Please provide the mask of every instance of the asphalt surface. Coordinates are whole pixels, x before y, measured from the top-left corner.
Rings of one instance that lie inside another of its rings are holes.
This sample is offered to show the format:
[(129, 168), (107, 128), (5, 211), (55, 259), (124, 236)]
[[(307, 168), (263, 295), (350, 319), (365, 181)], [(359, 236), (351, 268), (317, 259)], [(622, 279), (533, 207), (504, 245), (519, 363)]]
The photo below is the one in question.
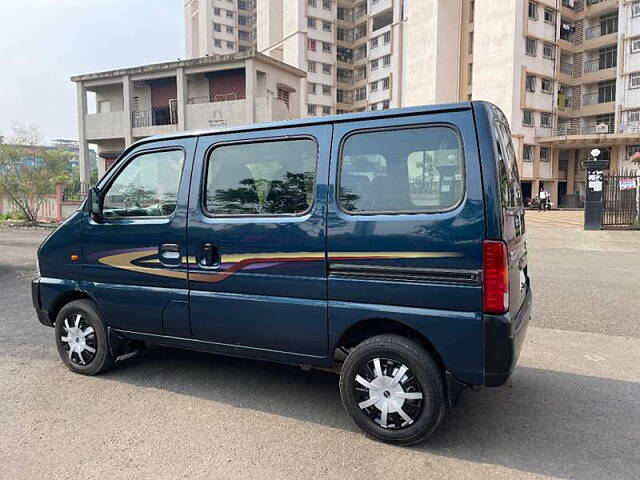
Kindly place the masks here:
[(405, 478), (487, 478), (640, 479), (640, 294), (640, 232), (581, 232), (579, 213), (528, 213), (530, 269), (535, 291), (535, 312), (518, 366), (507, 387), (467, 392), (426, 444), (410, 448), (391, 447), (365, 438), (352, 423), (340, 404), (337, 376), (328, 373), (170, 349), (150, 348), (142, 357), (126, 360), (99, 377), (85, 377), (70, 373), (57, 358), (52, 330), (38, 324), (31, 306), (29, 283), (34, 274), (34, 251), (47, 231), (0, 228), (0, 478), (14, 479), (103, 478), (256, 478), (334, 478), (338, 479)]

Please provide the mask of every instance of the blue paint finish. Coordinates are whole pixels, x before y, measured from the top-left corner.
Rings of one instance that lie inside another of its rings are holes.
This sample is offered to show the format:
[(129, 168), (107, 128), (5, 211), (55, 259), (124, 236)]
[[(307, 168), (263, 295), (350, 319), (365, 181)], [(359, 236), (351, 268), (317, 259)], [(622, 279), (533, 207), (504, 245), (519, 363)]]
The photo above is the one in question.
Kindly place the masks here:
[(448, 310), (424, 309), (400, 306), (362, 304), (350, 302), (329, 301), (330, 332), (330, 345), (337, 346), (341, 337), (354, 323), (354, 319), (391, 319), (414, 329), (429, 339), (436, 348), (446, 366), (460, 381), (471, 384), (481, 384), (483, 377), (483, 365), (481, 361), (483, 354), (483, 345), (482, 341), (483, 329), (482, 313), (476, 312), (460, 312)]

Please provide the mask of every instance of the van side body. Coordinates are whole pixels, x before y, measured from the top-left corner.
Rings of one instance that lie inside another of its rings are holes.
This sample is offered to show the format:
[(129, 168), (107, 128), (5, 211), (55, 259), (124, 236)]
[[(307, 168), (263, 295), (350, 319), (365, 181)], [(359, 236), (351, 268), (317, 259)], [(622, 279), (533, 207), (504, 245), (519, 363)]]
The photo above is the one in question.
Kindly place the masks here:
[[(432, 355), (446, 379), (450, 404), (462, 385), (502, 386), (515, 367), (531, 312), (532, 297), (527, 270), (524, 214), (507, 122), (498, 108), (483, 101), (362, 113), (143, 139), (127, 149), (96, 187), (109, 193), (137, 160), (141, 166), (150, 155), (177, 170), (177, 197), (158, 206), (139, 206), (136, 214), (129, 204), (98, 219), (86, 203), (45, 240), (38, 251), (40, 276), (32, 285), (33, 302), (40, 323), (53, 327), (62, 308), (71, 301), (85, 298), (93, 302), (107, 327), (110, 352), (117, 356), (128, 342), (136, 341), (306, 366), (335, 367), (338, 351), (348, 351), (373, 335), (396, 334), (415, 340)], [(508, 281), (504, 311), (486, 312), (486, 241), (504, 243), (508, 257)], [(314, 161), (314, 170), (288, 175), (280, 186), (257, 179), (255, 172), (296, 171), (296, 164)], [(297, 192), (296, 202), (279, 201), (276, 187)], [(277, 159), (288, 151), (296, 161), (284, 166), (260, 158)], [(397, 179), (409, 176), (410, 192), (399, 192)], [(255, 177), (241, 188), (230, 180), (251, 174)], [(254, 153), (256, 160), (241, 171), (238, 165)]]

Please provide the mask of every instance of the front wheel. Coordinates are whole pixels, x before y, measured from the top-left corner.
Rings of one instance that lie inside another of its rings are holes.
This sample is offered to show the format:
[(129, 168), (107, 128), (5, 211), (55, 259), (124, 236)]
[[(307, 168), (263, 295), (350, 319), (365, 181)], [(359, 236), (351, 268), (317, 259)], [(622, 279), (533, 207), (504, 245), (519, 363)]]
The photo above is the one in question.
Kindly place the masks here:
[(420, 344), (403, 336), (387, 334), (369, 338), (354, 348), (346, 358), (340, 375), (340, 391), (344, 407), (358, 426), (367, 434), (382, 441), (404, 445), (416, 444), (426, 439), (442, 421), (446, 408), (446, 398), (442, 372), (431, 356)]
[(106, 326), (92, 301), (82, 299), (70, 302), (61, 309), (56, 318), (55, 329), (56, 346), (61, 359), (66, 366), (74, 372), (86, 375), (94, 375), (102, 372), (109, 368), (115, 361), (108, 344)]

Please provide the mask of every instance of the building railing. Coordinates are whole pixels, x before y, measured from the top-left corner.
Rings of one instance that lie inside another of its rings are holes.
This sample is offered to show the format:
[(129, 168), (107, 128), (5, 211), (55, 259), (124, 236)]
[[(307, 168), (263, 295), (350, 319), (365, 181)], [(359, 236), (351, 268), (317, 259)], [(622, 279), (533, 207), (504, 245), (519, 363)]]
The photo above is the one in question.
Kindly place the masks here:
[(600, 103), (599, 100), (599, 96), (598, 92), (594, 92), (592, 93), (587, 93), (583, 95), (583, 99), (582, 104), (585, 105), (592, 105)]
[(140, 127), (157, 126), (177, 124), (177, 113), (168, 106), (164, 107), (157, 107), (150, 110), (145, 110), (132, 112), (132, 126), (135, 128)]
[(615, 128), (614, 123), (608, 123), (605, 122), (601, 123), (592, 123), (575, 125), (567, 124), (558, 124), (553, 130), (553, 136), (585, 135), (600, 134), (611, 134), (615, 132)]
[(618, 128), (619, 133), (627, 133), (640, 134), (640, 122), (636, 121), (634, 122), (625, 122), (621, 124), (620, 123), (619, 130)]
[(352, 72), (348, 73), (338, 73), (337, 76), (337, 81), (341, 83), (346, 83), (353, 84), (354, 82), (354, 77)]
[(573, 73), (573, 64), (568, 62), (561, 62), (560, 65), (560, 71), (565, 74), (572, 75)]
[(589, 27), (585, 29), (585, 38), (587, 39), (591, 39), (602, 36), (601, 35), (601, 28), (600, 24), (595, 26)]

